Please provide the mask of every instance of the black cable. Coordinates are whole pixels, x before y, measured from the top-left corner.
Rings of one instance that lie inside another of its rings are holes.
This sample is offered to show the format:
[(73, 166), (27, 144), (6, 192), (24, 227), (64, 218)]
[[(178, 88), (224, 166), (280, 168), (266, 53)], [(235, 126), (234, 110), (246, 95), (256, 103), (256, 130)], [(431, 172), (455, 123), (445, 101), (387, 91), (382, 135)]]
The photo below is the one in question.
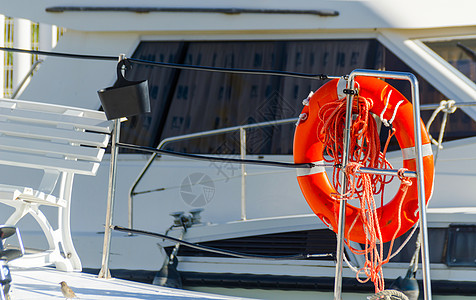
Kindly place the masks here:
[(331, 253), (317, 254), (301, 254), (285, 256), (279, 256), (257, 255), (243, 253), (206, 246), (200, 245), (195, 243), (187, 242), (183, 240), (175, 238), (165, 235), (157, 233), (141, 230), (127, 228), (115, 225), (113, 229), (118, 231), (139, 234), (165, 239), (178, 243), (188, 247), (204, 251), (225, 255), (241, 258), (254, 259), (277, 260), (293, 260), (311, 258), (318, 258), (331, 257), (335, 256)]
[(225, 158), (185, 153), (184, 153), (165, 150), (149, 147), (123, 143), (117, 143), (116, 146), (129, 149), (168, 155), (181, 157), (200, 160), (228, 162), (246, 164), (252, 164), (274, 166), (278, 167), (293, 168), (311, 168), (317, 165), (310, 163), (298, 163), (300, 164), (282, 162), (258, 160), (242, 159)]
[(172, 63), (156, 62), (143, 60), (132, 58), (125, 59), (133, 63), (139, 64), (156, 66), (170, 68), (182, 69), (189, 70), (208, 71), (226, 73), (242, 74), (257, 75), (268, 75), (299, 78), (311, 79), (324, 80), (329, 79), (329, 76), (325, 74), (311, 74), (285, 71), (269, 70), (245, 69), (229, 68), (204, 66), (181, 64)]
[(0, 47), (1, 52), (2, 51), (13, 52), (24, 53), (35, 54), (47, 56), (54, 56), (67, 58), (86, 59), (95, 60), (99, 60), (118, 61), (119, 56), (113, 57), (115, 56), (105, 56), (93, 55), (73, 54), (67, 53), (53, 52), (45, 51), (31, 50), (12, 48)]
[[(204, 66), (183, 64), (169, 63), (150, 61), (131, 58), (126, 58), (125, 60), (138, 64), (149, 65), (161, 67), (190, 70), (197, 70), (215, 72), (240, 74), (261, 75), (267, 75), (289, 77), (310, 79), (325, 80), (331, 78), (337, 78), (337, 77), (324, 74), (311, 74), (294, 72), (271, 70), (241, 69), (218, 67)], [(30, 50), (14, 48), (0, 47), (0, 51), (14, 52), (34, 54), (49, 56), (54, 56), (68, 58), (84, 59), (97, 60), (118, 61), (119, 56), (107, 56), (93, 55), (75, 54), (55, 52), (34, 50)]]

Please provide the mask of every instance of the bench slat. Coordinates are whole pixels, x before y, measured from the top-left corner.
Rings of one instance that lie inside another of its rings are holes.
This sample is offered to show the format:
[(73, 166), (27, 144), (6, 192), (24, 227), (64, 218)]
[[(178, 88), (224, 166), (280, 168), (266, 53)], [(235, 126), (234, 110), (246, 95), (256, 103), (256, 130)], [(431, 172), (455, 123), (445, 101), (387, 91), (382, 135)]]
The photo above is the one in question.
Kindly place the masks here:
[[(97, 122), (103, 126), (103, 130), (98, 130), (96, 131), (111, 133), (113, 125), (109, 120), (108, 122), (104, 112), (87, 109), (45, 103), (29, 101), (0, 98), (0, 108), (6, 108), (10, 112), (14, 110), (22, 110), (39, 113), (51, 113), (59, 115), (78, 116), (79, 118), (78, 111), (81, 115), (80, 118), (89, 119), (93, 119)], [(83, 122), (79, 119), (78, 122), (80, 124)], [(88, 122), (94, 122), (89, 120)]]
[(12, 166), (40, 169), (50, 169), (86, 175), (95, 175), (99, 166), (98, 162), (77, 161), (73, 160), (67, 160), (60, 158), (48, 157), (36, 155), (19, 153), (14, 153), (0, 150), (0, 164)]
[(49, 141), (10, 137), (6, 136), (0, 136), (0, 150), (28, 153), (40, 155), (60, 155), (65, 156), (71, 159), (77, 159), (93, 161), (101, 161), (104, 154), (105, 150), (101, 148), (91, 147), (82, 147), (77, 145), (53, 143)]
[[(56, 125), (69, 126), (94, 131), (106, 133), (110, 132), (109, 123), (105, 120), (92, 119), (80, 116), (68, 115), (63, 115), (55, 113), (23, 110), (19, 109), (9, 109), (0, 107), (0, 118), (5, 118), (13, 120), (31, 123), (40, 123), (51, 125)], [(76, 112), (81, 113), (81, 110)]]
[(61, 140), (73, 143), (77, 143), (85, 145), (100, 147), (107, 147), (109, 139), (109, 135), (90, 132), (76, 131), (68, 129), (64, 129), (48, 127), (36, 126), (6, 122), (0, 122), (0, 133), (27, 138)]

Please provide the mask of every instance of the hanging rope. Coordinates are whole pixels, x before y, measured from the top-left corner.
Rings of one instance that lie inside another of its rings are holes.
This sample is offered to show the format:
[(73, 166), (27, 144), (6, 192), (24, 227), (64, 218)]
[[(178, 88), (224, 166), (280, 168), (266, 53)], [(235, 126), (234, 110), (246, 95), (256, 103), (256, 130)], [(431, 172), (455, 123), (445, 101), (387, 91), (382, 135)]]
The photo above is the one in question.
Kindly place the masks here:
[(432, 137), (430, 133), (429, 134), (430, 139), (433, 144), (438, 146), (439, 149), (442, 149), (441, 143), (442, 141), (442, 137), (444, 133), (447, 121), (448, 115), (454, 113), (458, 107), (455, 105), (455, 101), (453, 100), (442, 100), (440, 103), (439, 107), (434, 111), (433, 112), (426, 125), (427, 130), (429, 133), (429, 130), (432, 124), (436, 117), (441, 111), (444, 113), (443, 118), (440, 129), (440, 135), (438, 141), (437, 141)]
[[(354, 121), (350, 131), (349, 161), (359, 163), (364, 167), (386, 169), (391, 169), (392, 165), (384, 158), (390, 141), (395, 133), (394, 129), (390, 130), (384, 149), (380, 153), (380, 141), (376, 123), (370, 112), (373, 105), (372, 99), (358, 96), (357, 104), (354, 103), (353, 110)], [(346, 112), (345, 101), (337, 100), (322, 106), (318, 114), (319, 122), (317, 128), (318, 139), (325, 145), (326, 152), (331, 159), (323, 158), (328, 162), (334, 162), (334, 164), (342, 164), (343, 146), (343, 135), (345, 124), (345, 116)], [(384, 186), (392, 181), (392, 178), (387, 179), (387, 176), (372, 174), (371, 179), (373, 190), (373, 194), (381, 194), (383, 202)], [(335, 167), (334, 169), (332, 182), (336, 190), (339, 190), (340, 186), (339, 178), (341, 169)], [(359, 179), (356, 184), (356, 196), (359, 197), (362, 193), (362, 183)]]
[[(350, 250), (356, 254), (365, 256), (365, 265), (356, 273), (357, 281), (364, 283), (370, 280), (375, 284), (375, 294), (384, 290), (384, 280), (382, 267), (390, 260), (395, 239), (401, 227), (402, 209), (403, 200), (411, 181), (403, 176), (405, 169), (399, 169), (398, 176), (402, 182), (401, 187), (403, 195), (398, 206), (398, 227), (391, 241), (385, 258), (380, 228), (376, 202), (374, 196), (381, 194), (381, 207), (383, 204), (384, 186), (393, 180), (377, 174), (372, 175), (358, 171), (362, 167), (386, 169), (392, 167), (385, 157), (390, 140), (395, 133), (395, 129), (390, 128), (387, 140), (382, 151), (376, 123), (370, 112), (374, 100), (357, 95), (352, 108), (353, 123), (350, 129), (349, 161), (345, 169), (348, 186), (344, 195), (335, 194), (334, 216), (338, 221), (338, 210), (341, 200), (359, 199), (360, 211), (353, 223), (347, 230), (348, 237), (359, 217), (362, 222), (366, 235), (365, 248), (362, 250), (351, 247), (349, 243), (345, 241)], [(331, 157), (324, 160), (338, 165), (343, 163), (343, 134), (345, 127), (346, 101), (337, 100), (323, 105), (318, 112), (319, 122), (317, 128), (318, 139), (325, 145), (326, 153)], [(337, 191), (341, 187), (340, 178), (340, 168), (334, 168), (332, 183)], [(402, 101), (395, 107), (391, 120), (382, 119), (387, 105), (380, 116), (385, 125), (390, 127), (395, 117), (396, 112)], [(360, 274), (365, 274), (366, 279), (360, 279)], [(383, 100), (386, 88), (384, 89), (381, 96)], [(387, 103), (391, 93), (390, 91), (386, 99)]]
[[(401, 227), (401, 217), (403, 200), (400, 200), (397, 220), (398, 226), (392, 239), (391, 240), (387, 255), (385, 259), (383, 243), (378, 242), (382, 240), (382, 235), (380, 229), (376, 203), (372, 193), (372, 182), (369, 174), (358, 172), (361, 165), (351, 161), (346, 168), (346, 174), (349, 184), (349, 191), (350, 199), (355, 193), (355, 182), (359, 175), (362, 180), (363, 186), (363, 194), (359, 197), (360, 203), (360, 217), (364, 225), (364, 229), (367, 234), (367, 239), (363, 250), (356, 249), (352, 247), (346, 242), (350, 250), (357, 255), (365, 255), (366, 260), (364, 266), (357, 272), (356, 277), (359, 282), (364, 283), (370, 280), (374, 283), (376, 293), (384, 290), (383, 265), (389, 262), (392, 256), (393, 247), (396, 236)], [(401, 188), (404, 196), (412, 182), (402, 174), (407, 170), (403, 168), (398, 171), (398, 176), (402, 183)], [(368, 277), (364, 280), (359, 277), (362, 272)], [(353, 226), (347, 230), (350, 232)]]
[[(453, 100), (442, 100), (439, 106), (432, 114), (426, 125), (430, 140), (433, 144), (437, 146), (434, 156), (434, 161), (436, 165), (438, 154), (440, 149), (443, 149), (442, 144), (443, 139), (448, 119), (448, 115), (454, 113), (458, 107), (455, 104), (457, 103)], [(439, 134), (438, 140), (435, 140), (431, 135), (429, 130), (432, 124), (436, 117), (441, 111), (444, 113), (441, 124)]]

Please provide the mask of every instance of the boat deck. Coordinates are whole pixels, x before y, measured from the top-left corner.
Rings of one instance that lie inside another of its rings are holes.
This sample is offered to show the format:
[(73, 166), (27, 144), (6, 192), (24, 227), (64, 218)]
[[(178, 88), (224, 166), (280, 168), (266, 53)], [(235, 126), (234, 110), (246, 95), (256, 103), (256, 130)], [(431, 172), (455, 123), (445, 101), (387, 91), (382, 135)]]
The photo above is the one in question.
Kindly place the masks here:
[(51, 268), (44, 267), (40, 268), (20, 268), (12, 267), (11, 272), (13, 280), (10, 294), (12, 299), (64, 299), (60, 287), (60, 282), (65, 281), (73, 290), (79, 299), (178, 299), (182, 300), (191, 299), (244, 299), (234, 297), (209, 294), (157, 286), (118, 279), (99, 279), (95, 275), (77, 272), (64, 272)]

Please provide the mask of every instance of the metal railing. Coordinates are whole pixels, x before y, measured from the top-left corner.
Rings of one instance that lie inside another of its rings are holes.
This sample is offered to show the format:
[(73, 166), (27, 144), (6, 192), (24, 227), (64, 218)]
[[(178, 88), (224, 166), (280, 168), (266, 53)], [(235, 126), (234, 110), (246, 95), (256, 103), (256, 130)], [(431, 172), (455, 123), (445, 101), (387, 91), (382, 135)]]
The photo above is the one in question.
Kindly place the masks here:
[[(281, 120), (256, 123), (219, 129), (188, 134), (166, 138), (159, 143), (156, 149), (162, 149), (165, 145), (170, 143), (208, 136), (217, 135), (236, 131), (240, 131), (240, 153), (241, 159), (244, 159), (246, 155), (246, 129), (270, 126), (286, 124), (296, 122), (298, 118), (290, 118)], [(128, 203), (128, 222), (129, 228), (133, 228), (133, 218), (134, 196), (142, 192), (134, 192), (137, 186), (145, 175), (157, 156), (157, 153), (153, 153), (142, 170), (141, 171), (129, 190)], [(242, 209), (241, 217), (244, 221), (246, 218), (246, 203), (245, 199), (246, 183), (246, 168), (244, 164), (242, 164), (241, 171), (242, 184), (241, 191), (241, 211)], [(420, 106), (420, 110), (435, 110), (442, 104), (427, 104)], [(454, 105), (458, 107), (467, 106), (475, 106), (475, 103), (468, 103), (460, 102)], [(408, 175), (413, 177), (412, 174)]]
[[(414, 75), (410, 73), (357, 69), (350, 73), (346, 86), (348, 90), (354, 91), (355, 85), (355, 78), (358, 76), (364, 76), (402, 80), (409, 81), (411, 88), (411, 92), (413, 108), (414, 138), (415, 142), (416, 164), (416, 178), (419, 210), (419, 218), (421, 245), (421, 254), (423, 277), (424, 300), (431, 300), (431, 287), (427, 223), (424, 180), (423, 157), (420, 117), (420, 101), (418, 80)], [(344, 233), (346, 213), (346, 199), (342, 198), (339, 207), (338, 228), (337, 233), (336, 266), (334, 292), (334, 300), (341, 300), (342, 290), (344, 243)], [(347, 96), (343, 147), (342, 162), (344, 169), (349, 162), (350, 138), (350, 129), (352, 121), (352, 107), (355, 93), (349, 93)], [(347, 178), (343, 171), (340, 178), (341, 186), (340, 194), (345, 194), (347, 191)]]
[[(174, 142), (181, 141), (215, 135), (227, 133), (236, 131), (240, 131), (240, 153), (241, 159), (244, 159), (246, 155), (246, 129), (273, 126), (294, 123), (299, 119), (295, 118), (290, 118), (281, 120), (263, 122), (231, 127), (183, 135), (167, 138), (161, 141), (157, 147), (157, 149), (162, 149), (167, 144)], [(128, 224), (129, 228), (133, 228), (133, 218), (134, 196), (136, 194), (135, 190), (138, 185), (154, 161), (157, 156), (157, 153), (153, 153), (140, 173), (132, 185), (129, 191), (128, 204)], [(244, 164), (242, 164), (241, 171), (241, 219), (246, 221), (246, 168)]]
[(32, 65), (30, 69), (27, 73), (22, 80), (15, 89), (11, 97), (11, 99), (15, 99), (22, 90), (30, 77), (32, 77), (37, 68), (43, 61), (42, 59), (38, 59), (40, 60), (36, 60)]

